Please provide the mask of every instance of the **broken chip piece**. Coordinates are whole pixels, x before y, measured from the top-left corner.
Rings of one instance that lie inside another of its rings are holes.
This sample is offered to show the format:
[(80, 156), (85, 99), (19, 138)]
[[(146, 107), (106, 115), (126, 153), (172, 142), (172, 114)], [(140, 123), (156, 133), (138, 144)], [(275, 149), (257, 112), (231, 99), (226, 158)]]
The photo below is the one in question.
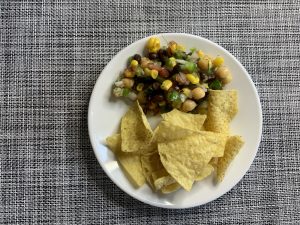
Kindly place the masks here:
[(225, 173), (228, 167), (233, 160), (236, 156), (242, 147), (244, 143), (244, 142), (241, 136), (232, 136), (230, 137), (229, 137), (226, 143), (224, 154), (224, 156), (219, 158), (218, 157), (218, 161), (216, 165), (217, 174), (216, 175), (216, 179), (219, 183), (220, 182), (224, 179)]

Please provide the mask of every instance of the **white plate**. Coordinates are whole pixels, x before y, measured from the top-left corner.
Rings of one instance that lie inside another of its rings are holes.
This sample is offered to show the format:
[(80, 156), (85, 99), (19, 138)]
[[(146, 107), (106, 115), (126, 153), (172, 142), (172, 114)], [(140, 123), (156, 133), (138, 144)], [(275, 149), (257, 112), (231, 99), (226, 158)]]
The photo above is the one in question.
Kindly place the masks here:
[(242, 65), (227, 51), (218, 45), (206, 39), (197, 36), (186, 34), (166, 33), (168, 34), (158, 34), (163, 45), (165, 45), (164, 40), (170, 41), (173, 40), (184, 45), (187, 49), (195, 47), (213, 56), (220, 55), (224, 57), (225, 63), (229, 68), (233, 75), (233, 80), (230, 84), (226, 86), (226, 89), (234, 88), (238, 90), (239, 96), (239, 112), (232, 122), (231, 127), (233, 134), (238, 134), (243, 136), (245, 140), (245, 144), (240, 152), (230, 166), (222, 183), (215, 185), (210, 177), (201, 182), (195, 183), (191, 191), (187, 192), (183, 190), (167, 195), (160, 195), (154, 192), (146, 185), (138, 189), (133, 188), (120, 169), (114, 156), (111, 152), (105, 145), (105, 138), (116, 132), (119, 126), (121, 118), (129, 107), (122, 100), (114, 101), (111, 100), (111, 89), (115, 80), (126, 66), (127, 58), (136, 53), (142, 53), (149, 36), (132, 44), (121, 51), (116, 55), (104, 69), (97, 81), (91, 96), (90, 101), (88, 115), (88, 122), (89, 134), (93, 149), (98, 160), (104, 171), (115, 184), (125, 192), (135, 198), (141, 201), (154, 206), (166, 208), (185, 208), (197, 206), (210, 202), (223, 195), (236, 185), (242, 178), (248, 170), (254, 159), (258, 149), (260, 141), (262, 129), (262, 115), (260, 101), (255, 87), (249, 75)]

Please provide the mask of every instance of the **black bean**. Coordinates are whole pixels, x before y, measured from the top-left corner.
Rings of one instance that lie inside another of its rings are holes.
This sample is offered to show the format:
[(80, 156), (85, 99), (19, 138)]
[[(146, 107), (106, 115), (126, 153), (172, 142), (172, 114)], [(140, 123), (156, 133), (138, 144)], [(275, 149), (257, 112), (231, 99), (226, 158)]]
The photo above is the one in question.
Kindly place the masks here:
[(172, 71), (173, 74), (178, 73), (181, 71), (181, 68), (179, 64), (176, 64)]
[(134, 60), (138, 61), (139, 64), (141, 61), (141, 56), (139, 54), (135, 54), (133, 57)]
[(158, 51), (158, 55), (160, 59), (168, 55), (167, 54), (167, 53), (165, 49), (161, 49)]
[(164, 64), (168, 59), (166, 50), (160, 49), (158, 52), (158, 57), (160, 61)]

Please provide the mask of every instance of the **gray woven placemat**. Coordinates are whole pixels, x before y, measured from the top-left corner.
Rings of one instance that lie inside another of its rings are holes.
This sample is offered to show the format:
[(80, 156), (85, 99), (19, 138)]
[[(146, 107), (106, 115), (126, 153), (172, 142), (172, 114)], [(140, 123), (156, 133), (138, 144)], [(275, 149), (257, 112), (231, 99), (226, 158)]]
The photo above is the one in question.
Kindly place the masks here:
[[(166, 1), (61, 1), (5, 1), (0, 2), (0, 104), (0, 224), (206, 224), (298, 224), (300, 219), (300, 176), (299, 132), (300, 106), (300, 70), (299, 66), (300, 44), (300, 1), (275, 1), (184, 1), (180, 2)], [(131, 198), (115, 186), (104, 173), (96, 160), (89, 142), (87, 127), (87, 110), (90, 95), (96, 80), (104, 67), (119, 50), (138, 39), (148, 35), (161, 32), (183, 32), (198, 35), (214, 41), (227, 49), (237, 57), (249, 72), (258, 89), (262, 104), (264, 120), (262, 143), (253, 165), (242, 181), (227, 194), (215, 201), (200, 207), (183, 210), (168, 210), (151, 207)]]

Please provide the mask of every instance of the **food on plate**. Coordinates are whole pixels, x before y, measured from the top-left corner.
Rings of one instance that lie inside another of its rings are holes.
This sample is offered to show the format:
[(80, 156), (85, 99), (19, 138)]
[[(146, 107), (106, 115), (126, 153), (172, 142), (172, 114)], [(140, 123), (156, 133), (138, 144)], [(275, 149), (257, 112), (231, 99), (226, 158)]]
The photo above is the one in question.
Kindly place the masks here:
[(110, 148), (113, 153), (118, 153), (116, 152), (120, 151), (121, 147), (121, 134), (117, 133), (118, 134), (115, 134), (106, 138), (106, 142), (108, 147)]
[(224, 153), (224, 156), (219, 158), (217, 163), (216, 166), (217, 169), (216, 178), (217, 181), (220, 182), (224, 179), (226, 169), (227, 169), (230, 164), (236, 156), (242, 147), (244, 143), (244, 141), (241, 136), (232, 136), (227, 139), (227, 140)]
[(172, 183), (172, 184), (162, 187), (160, 191), (164, 194), (168, 194), (176, 191), (180, 189), (182, 187), (177, 183)]
[(164, 168), (160, 160), (159, 153), (158, 155), (157, 151), (150, 154), (141, 154), (140, 158), (142, 166), (142, 169), (144, 176), (146, 179), (149, 185), (154, 189), (154, 182), (152, 174), (157, 171), (164, 170)]
[(196, 131), (200, 131), (202, 127), (207, 116), (206, 115), (196, 114), (191, 114), (185, 113), (176, 109), (173, 110), (167, 113), (165, 113), (161, 115), (164, 120), (165, 121), (170, 122), (174, 125), (190, 130)]
[(172, 176), (169, 175), (165, 169), (161, 169), (161, 170), (156, 171), (152, 173), (152, 177), (154, 182), (154, 186), (156, 190), (161, 190), (163, 187), (168, 186), (177, 182), (175, 180)]
[[(241, 136), (232, 135), (230, 131), (230, 123), (238, 111), (238, 94), (236, 90), (223, 90), (224, 86), (232, 80), (231, 73), (224, 64), (224, 59), (219, 56), (214, 58), (197, 49), (191, 49), (188, 53), (183, 46), (173, 41), (168, 42), (166, 46), (161, 46), (160, 41), (157, 37), (151, 37), (146, 44), (147, 55), (143, 56), (136, 54), (130, 57), (128, 66), (114, 84), (113, 93), (116, 97), (126, 97), (135, 101), (122, 118), (120, 133), (114, 134), (106, 139), (107, 146), (111, 149), (129, 181), (137, 188), (147, 183), (153, 191), (168, 194), (183, 188), (186, 192), (192, 190), (193, 184), (213, 175), (219, 184), (224, 178), (228, 167), (243, 146), (244, 142)], [(153, 132), (148, 121), (146, 114), (160, 114), (161, 120)]]
[(200, 181), (204, 179), (210, 175), (211, 175), (214, 170), (214, 167), (210, 164), (205, 165), (201, 170), (200, 173), (198, 173), (195, 179), (195, 181)]
[(123, 152), (138, 152), (145, 144), (149, 144), (153, 136), (153, 133), (151, 128), (148, 122), (146, 117), (143, 112), (140, 106), (137, 102), (135, 102), (132, 108), (130, 108), (122, 118), (121, 123), (121, 140), (122, 138), (121, 148)]
[(145, 177), (143, 174), (142, 167), (139, 154), (134, 153), (130, 152), (123, 152), (121, 149), (121, 135), (118, 133), (106, 138), (106, 142), (108, 146), (115, 155), (118, 160), (118, 161), (126, 176), (135, 187), (139, 187), (143, 185), (145, 182)]
[(206, 130), (207, 130), (220, 133), (229, 133), (229, 128), (230, 122), (236, 114), (238, 111), (238, 105), (237, 100), (238, 102), (237, 91), (235, 90), (210, 90), (209, 93), (208, 99), (207, 116), (207, 120), (206, 120), (204, 125)]
[[(213, 174), (214, 174), (217, 181), (221, 182), (229, 165), (242, 146), (243, 142), (240, 136), (229, 136), (228, 132), (222, 133), (203, 130), (203, 126), (209, 118), (205, 115), (191, 114), (174, 109), (170, 112), (161, 115), (162, 120), (153, 132), (142, 109), (137, 100), (123, 117), (121, 121), (121, 133), (114, 134), (106, 139), (107, 145), (115, 155), (126, 176), (135, 187), (140, 187), (146, 182), (154, 191), (166, 194), (179, 190), (181, 188), (190, 191), (194, 182), (198, 182)], [(227, 103), (217, 107), (227, 112)], [(235, 98), (229, 98), (225, 97), (224, 99), (234, 102)], [(226, 113), (230, 115), (231, 120), (235, 113)], [(226, 97), (229, 91), (222, 91)], [(223, 101), (216, 100), (216, 105)], [(214, 98), (210, 101), (215, 101)]]
[(125, 152), (119, 151), (120, 152), (116, 153), (116, 156), (121, 167), (125, 173), (125, 174), (131, 182), (135, 187), (139, 187), (143, 185), (145, 182), (145, 178), (143, 174), (140, 158), (139, 154), (129, 152)]
[(154, 139), (157, 143), (166, 142), (172, 141), (184, 138), (185, 137), (194, 135), (198, 134), (197, 132), (189, 129), (183, 129), (183, 128), (173, 124), (170, 122), (164, 120), (160, 122), (157, 128), (157, 131), (154, 136)]
[(199, 135), (192, 136), (177, 140), (164, 143), (158, 143), (158, 150), (160, 157), (161, 162), (166, 169), (169, 174), (187, 191), (191, 190), (193, 184), (195, 180), (204, 167), (208, 164), (212, 157), (221, 156), (224, 150), (226, 141), (226, 137), (218, 134), (212, 136), (215, 137), (206, 137), (206, 135), (199, 134)]
[(121, 97), (135, 101), (137, 98), (145, 114), (158, 114), (171, 111), (173, 109), (177, 109), (184, 112), (190, 112), (197, 113), (200, 109), (205, 111), (206, 99), (208, 95), (208, 90), (222, 90), (224, 86), (232, 80), (232, 76), (228, 68), (224, 64), (224, 59), (220, 56), (213, 57), (195, 48), (186, 51), (184, 46), (174, 41), (169, 41), (163, 40), (166, 44), (161, 46), (161, 40), (157, 37), (150, 37), (145, 47), (146, 51), (146, 55), (135, 54), (129, 57), (128, 65), (115, 82), (113, 88), (113, 94), (117, 97)]

